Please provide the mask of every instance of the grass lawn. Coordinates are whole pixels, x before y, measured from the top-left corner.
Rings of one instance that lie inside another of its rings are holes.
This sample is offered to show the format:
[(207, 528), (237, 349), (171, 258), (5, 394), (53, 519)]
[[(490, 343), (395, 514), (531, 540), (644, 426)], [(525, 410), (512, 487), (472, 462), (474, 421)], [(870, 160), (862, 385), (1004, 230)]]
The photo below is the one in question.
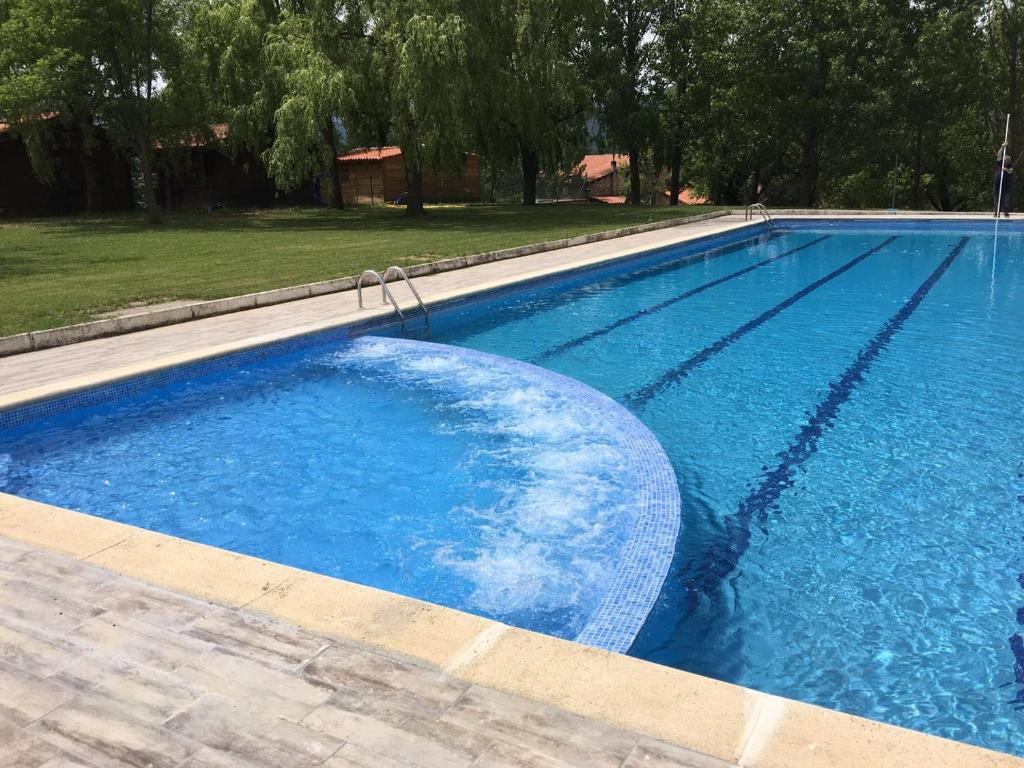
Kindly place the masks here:
[(0, 336), (82, 322), (109, 311), (136, 305), (183, 299), (212, 299), (356, 274), (366, 268), (381, 269), (391, 264), (406, 265), (717, 210), (708, 206), (641, 208), (589, 204), (542, 205), (532, 209), (515, 206), (457, 206), (432, 208), (422, 221), (409, 221), (403, 209), (363, 207), (344, 211), (305, 209), (167, 215), (161, 225), (147, 226), (142, 216), (78, 217), (0, 223)]

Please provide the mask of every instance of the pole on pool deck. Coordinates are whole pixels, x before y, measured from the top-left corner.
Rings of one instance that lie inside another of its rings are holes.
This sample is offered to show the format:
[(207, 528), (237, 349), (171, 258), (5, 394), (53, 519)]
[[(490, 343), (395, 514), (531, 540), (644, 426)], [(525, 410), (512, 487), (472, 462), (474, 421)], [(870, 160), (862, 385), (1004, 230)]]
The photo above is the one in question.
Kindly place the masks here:
[(1003, 186), (1006, 175), (1004, 171), (1006, 155), (1008, 148), (1011, 114), (1007, 115), (1005, 134), (1000, 156), (1000, 174), (999, 185), (996, 203), (994, 239), (993, 250), (995, 253), (996, 245), (996, 239), (998, 234), (999, 218), (1001, 212), (1002, 200)]

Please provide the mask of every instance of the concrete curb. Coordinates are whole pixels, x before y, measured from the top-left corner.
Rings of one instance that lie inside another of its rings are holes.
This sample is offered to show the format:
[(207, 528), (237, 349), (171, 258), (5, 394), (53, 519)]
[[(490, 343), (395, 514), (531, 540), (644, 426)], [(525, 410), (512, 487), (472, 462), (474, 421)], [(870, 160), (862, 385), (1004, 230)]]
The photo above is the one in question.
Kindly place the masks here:
[[(56, 328), (0, 337), (0, 357), (71, 344), (94, 339), (123, 334), (244, 310), (354, 289), (358, 276), (348, 276), (330, 280), (150, 311)], [(595, 233), (421, 264), (404, 268), (411, 278), (456, 270), (472, 266), (638, 234), (707, 220), (729, 215), (730, 211), (724, 210)]]

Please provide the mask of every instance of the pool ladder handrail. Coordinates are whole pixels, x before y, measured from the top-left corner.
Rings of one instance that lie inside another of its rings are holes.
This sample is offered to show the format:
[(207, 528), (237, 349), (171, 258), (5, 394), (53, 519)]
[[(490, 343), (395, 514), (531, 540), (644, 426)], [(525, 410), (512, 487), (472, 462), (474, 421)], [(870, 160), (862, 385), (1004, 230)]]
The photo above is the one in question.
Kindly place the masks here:
[(745, 221), (751, 220), (755, 214), (759, 214), (766, 222), (769, 229), (772, 229), (774, 222), (767, 208), (763, 203), (756, 202), (747, 206), (745, 210)]
[(414, 286), (411, 280), (403, 269), (397, 266), (389, 266), (383, 274), (371, 269), (364, 270), (360, 275), (357, 281), (357, 299), (360, 310), (364, 308), (362, 293), (364, 279), (371, 277), (377, 280), (381, 287), (382, 297), (382, 304), (390, 303), (398, 316), (404, 328), (406, 318), (396, 299), (387, 284), (387, 280), (393, 273), (404, 279), (406, 283), (416, 300), (419, 306), (423, 311), (425, 320), (429, 323), (429, 313), (426, 306)]
[(403, 268), (394, 265), (389, 267), (384, 271), (381, 284), (382, 288), (382, 302), (385, 302), (384, 290), (386, 282), (393, 274), (402, 279), (403, 279), (412, 294), (416, 300), (418, 305), (423, 312), (425, 318), (429, 318), (429, 312), (426, 306), (411, 279)]

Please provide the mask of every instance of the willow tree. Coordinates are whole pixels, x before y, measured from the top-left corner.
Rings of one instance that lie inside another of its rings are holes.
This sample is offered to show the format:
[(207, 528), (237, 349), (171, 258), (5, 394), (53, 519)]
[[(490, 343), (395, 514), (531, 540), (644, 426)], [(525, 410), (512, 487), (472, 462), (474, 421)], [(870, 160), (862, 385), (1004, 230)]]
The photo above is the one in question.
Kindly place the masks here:
[(600, 4), (594, 0), (472, 0), (463, 3), (473, 34), (470, 55), (473, 90), (472, 105), (478, 142), (492, 161), (510, 163), (518, 160), (522, 173), (522, 201), (525, 206), (536, 203), (538, 173), (572, 169), (582, 157), (586, 142), (586, 114), (592, 102), (578, 56)]
[(72, 0), (7, 0), (0, 4), (0, 115), (8, 121), (27, 147), (34, 174), (45, 183), (54, 183), (56, 176), (53, 123), (65, 126), (76, 143), (75, 149), (82, 166), (87, 212), (98, 210), (100, 195), (92, 153), (95, 143), (95, 116), (100, 107), (103, 86), (91, 57), (91, 23), (81, 4)]
[(423, 214), (423, 175), (425, 169), (440, 171), (461, 168), (468, 143), (467, 25), (456, 0), (367, 0), (363, 44), (376, 60), (387, 65), (388, 78), (381, 78), (379, 93), (362, 92), (362, 102), (358, 97), (352, 109), (365, 115), (369, 110), (390, 116), (388, 126), (389, 140), (401, 147), (407, 180), (407, 214), (414, 216)]
[(589, 41), (588, 54), (591, 83), (603, 124), (613, 145), (626, 150), (630, 163), (630, 204), (639, 204), (641, 200), (640, 171), (641, 157), (651, 142), (657, 123), (653, 61), (655, 28), (658, 17), (659, 0), (604, 0), (602, 11)]
[(292, 190), (321, 174), (328, 179), (332, 206), (343, 207), (340, 175), (336, 160), (339, 149), (338, 124), (349, 98), (346, 67), (351, 48), (348, 4), (342, 0), (216, 0), (197, 9), (189, 40), (193, 60), (200, 62), (199, 69), (209, 100), (209, 120), (229, 123), (226, 148), (235, 154), (249, 150), (263, 158), (277, 188)]
[(302, 13), (286, 13), (268, 36), (269, 59), (273, 67), (282, 74), (283, 92), (281, 100), (274, 112), (274, 140), (266, 155), (269, 170), (278, 186), (292, 190), (316, 173), (326, 173), (330, 182), (332, 203), (337, 208), (343, 207), (340, 171), (337, 160), (339, 152), (338, 121), (350, 96), (344, 69), (349, 37), (343, 4), (330, 0), (313, 0)]

